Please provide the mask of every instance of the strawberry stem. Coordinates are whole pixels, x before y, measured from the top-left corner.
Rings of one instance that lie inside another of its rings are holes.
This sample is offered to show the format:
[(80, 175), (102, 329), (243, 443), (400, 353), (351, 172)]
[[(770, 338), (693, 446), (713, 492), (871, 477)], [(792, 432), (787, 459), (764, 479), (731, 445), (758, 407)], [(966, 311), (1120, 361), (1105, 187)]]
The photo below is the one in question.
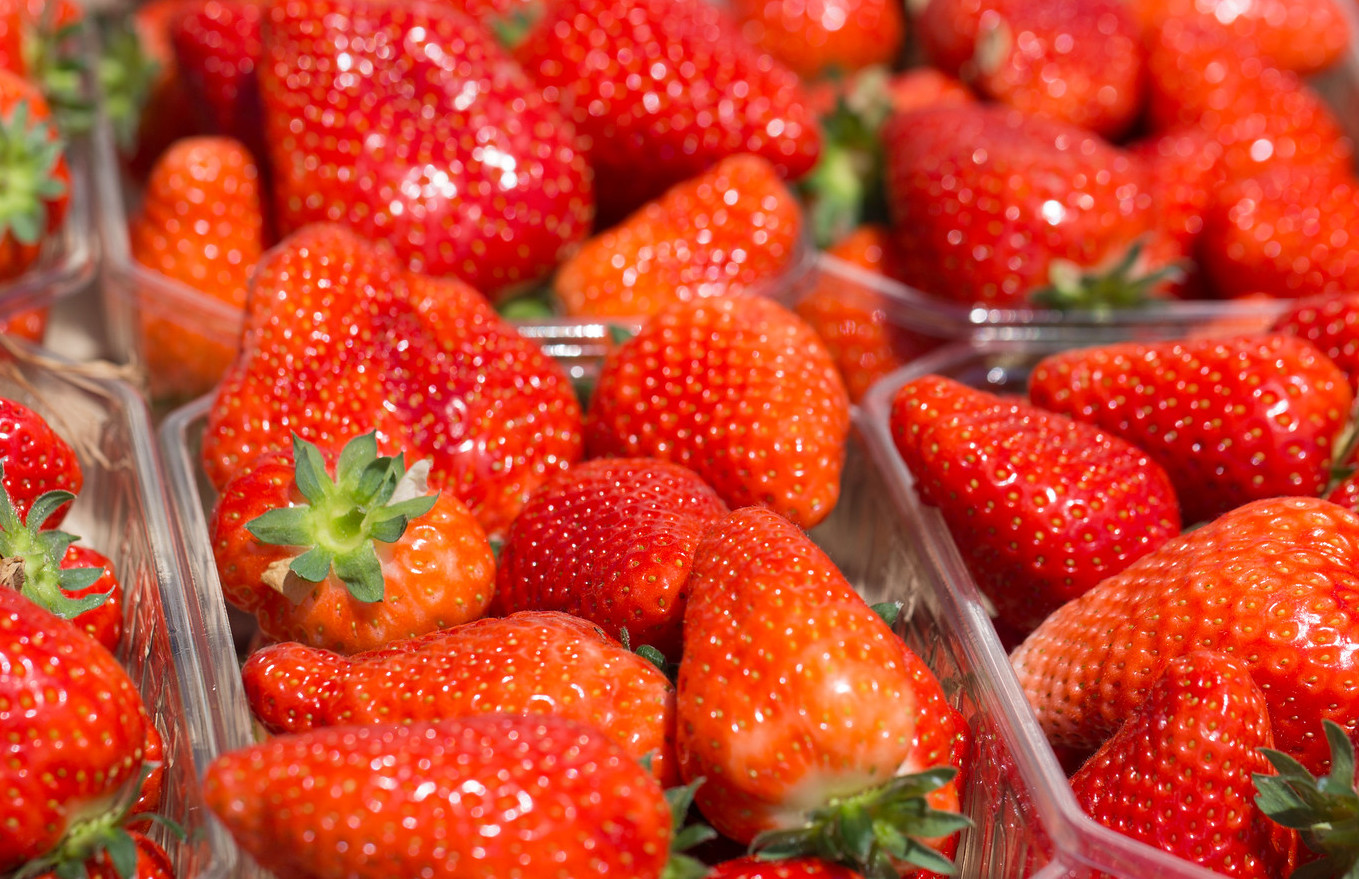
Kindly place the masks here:
[(8, 233), (22, 244), (33, 245), (40, 242), (48, 230), (48, 204), (65, 194), (65, 184), (56, 174), (64, 146), (49, 121), (32, 119), (28, 101), (19, 100), (0, 124), (0, 234)]
[[(427, 494), (428, 460), (406, 469), (402, 456), (378, 457), (375, 431), (351, 439), (341, 451), (333, 480), (318, 447), (293, 434), (295, 485), (308, 503), (270, 510), (250, 521), (245, 527), (264, 544), (298, 547), (303, 550), (288, 563), (286, 571), (310, 583), (320, 583), (334, 572), (355, 599), (368, 603), (380, 601), (384, 596), (385, 581), (374, 542), (394, 543), (402, 537), (410, 521), (431, 511), (438, 494)], [(282, 581), (272, 584), (284, 592)]]
[(1331, 770), (1327, 776), (1315, 777), (1291, 756), (1273, 749), (1260, 749), (1277, 771), (1277, 775), (1257, 773), (1253, 776), (1257, 791), (1256, 804), (1266, 815), (1282, 826), (1297, 830), (1308, 848), (1322, 855), (1320, 859), (1304, 865), (1293, 873), (1293, 879), (1324, 879), (1328, 877), (1359, 877), (1359, 793), (1355, 789), (1355, 751), (1344, 729), (1332, 721), (1326, 719), (1324, 726), (1331, 753)]
[[(71, 534), (55, 530), (44, 530), (40, 527), (58, 508), (74, 499), (72, 492), (61, 490), (48, 491), (38, 497), (29, 509), (26, 522), (21, 520), (7, 491), (0, 490), (0, 586), (15, 589), (25, 597), (59, 617), (71, 619), (104, 603), (110, 593), (101, 593), (74, 598), (66, 593), (84, 589), (94, 584), (104, 572), (98, 567), (61, 568), (61, 563), (69, 546), (79, 538)], [(3, 480), (3, 464), (0, 464), (0, 480)]]
[(1135, 241), (1130, 245), (1122, 258), (1106, 271), (1086, 269), (1065, 260), (1054, 260), (1049, 271), (1049, 284), (1034, 291), (1029, 298), (1035, 305), (1062, 310), (1085, 310), (1100, 311), (1143, 306), (1152, 298), (1151, 291), (1159, 284), (1177, 280), (1183, 276), (1183, 267), (1174, 264), (1138, 275), (1144, 245), (1142, 241)]

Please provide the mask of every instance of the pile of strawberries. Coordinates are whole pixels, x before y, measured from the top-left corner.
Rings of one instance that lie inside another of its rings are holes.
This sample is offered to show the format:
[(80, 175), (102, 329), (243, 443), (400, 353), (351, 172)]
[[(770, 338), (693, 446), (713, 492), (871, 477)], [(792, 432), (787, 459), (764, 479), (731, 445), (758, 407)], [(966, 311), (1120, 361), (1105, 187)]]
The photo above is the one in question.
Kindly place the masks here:
[(114, 654), (123, 652), (124, 593), (108, 558), (58, 528), (83, 484), (83, 473), (75, 452), (40, 414), (15, 400), (0, 400), (0, 459), (4, 462), (0, 498), (0, 750), (5, 796), (0, 808), (0, 872), (27, 877), (113, 876), (161, 879), (174, 876), (169, 856), (147, 833), (158, 820), (180, 833), (178, 826), (156, 813), (162, 804), (165, 770), (162, 735), (151, 719), (136, 683)]

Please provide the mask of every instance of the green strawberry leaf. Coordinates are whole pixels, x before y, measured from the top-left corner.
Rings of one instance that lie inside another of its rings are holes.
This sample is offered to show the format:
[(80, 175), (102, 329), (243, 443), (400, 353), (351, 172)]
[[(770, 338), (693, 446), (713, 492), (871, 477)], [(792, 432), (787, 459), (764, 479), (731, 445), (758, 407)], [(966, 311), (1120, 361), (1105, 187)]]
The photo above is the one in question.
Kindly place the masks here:
[[(294, 433), (293, 438), (293, 449), (295, 465), (295, 482), (299, 491), (313, 506), (320, 503), (334, 485), (326, 471), (324, 460), (318, 448)], [(359, 437), (351, 442), (362, 442), (364, 437)]]
[(1273, 749), (1259, 749), (1275, 769), (1277, 774), (1256, 773), (1253, 777), (1257, 790), (1256, 805), (1271, 819), (1285, 827), (1298, 830), (1307, 848), (1323, 856), (1293, 873), (1294, 879), (1319, 879), (1339, 876), (1359, 878), (1359, 793), (1355, 789), (1355, 757), (1353, 745), (1344, 729), (1332, 721), (1325, 720), (1324, 727), (1331, 753), (1331, 772), (1318, 779), (1292, 756)]
[(30, 506), (27, 517), (27, 525), (41, 527), (59, 507), (74, 500), (75, 494), (65, 490), (57, 490), (46, 491), (36, 499)]
[(246, 526), (247, 530), (264, 544), (285, 546), (308, 546), (312, 540), (311, 508), (304, 506), (294, 506), (270, 510), (252, 519)]
[(351, 595), (357, 600), (367, 603), (373, 603), (383, 600), (385, 588), (385, 580), (380, 562), (372, 542), (364, 542), (352, 552), (334, 558), (335, 573), (347, 586)]
[(311, 549), (292, 560), (289, 569), (300, 578), (309, 582), (320, 583), (328, 577), (334, 560), (333, 555), (326, 549), (318, 546)]

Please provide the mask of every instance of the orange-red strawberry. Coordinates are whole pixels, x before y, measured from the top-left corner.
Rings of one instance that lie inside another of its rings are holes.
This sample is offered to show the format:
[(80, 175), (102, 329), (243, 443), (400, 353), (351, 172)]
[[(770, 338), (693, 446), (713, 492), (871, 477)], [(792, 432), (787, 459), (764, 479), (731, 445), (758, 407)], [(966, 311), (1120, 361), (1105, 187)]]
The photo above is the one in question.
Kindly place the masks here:
[(1177, 535), (1180, 530), (1179, 504), (1165, 470), (1134, 445), (1094, 427), (1019, 401), (1008, 401), (941, 376), (927, 376), (901, 386), (893, 400), (889, 425), (896, 445), (913, 475), (921, 500), (939, 508), (975, 581), (994, 604), (998, 618), (1016, 631), (1029, 631), (1058, 607)]
[[(128, 244), (131, 258), (182, 284), (239, 310), (244, 307), (249, 277), (263, 252), (265, 235), (257, 165), (244, 145), (232, 138), (207, 136), (179, 139), (164, 152), (151, 171), (138, 212), (130, 222)], [(192, 396), (207, 390), (218, 381), (235, 356), (236, 348), (185, 327), (178, 315), (166, 315), (150, 303), (141, 317), (145, 366), (157, 396)]]
[(51, 117), (51, 109), (38, 88), (13, 72), (0, 70), (0, 159), (0, 178), (5, 179), (6, 197), (0, 207), (0, 281), (17, 278), (38, 260), (44, 240), (62, 226), (70, 198), (70, 174), (65, 154), (65, 145)]
[(766, 158), (789, 180), (803, 176), (818, 159), (820, 134), (797, 75), (744, 39), (727, 12), (702, 0), (558, 0), (514, 54), (543, 93), (564, 107), (583, 139), (598, 182), (596, 195), (602, 222), (612, 223), (682, 180), (691, 178), (726, 156), (746, 151)]
[[(753, 842), (777, 855), (843, 852), (848, 865), (868, 875), (884, 875), (895, 861), (938, 870), (948, 862), (929, 848), (963, 826), (954, 780), (958, 740), (970, 737), (964, 720), (945, 700), (937, 679), (916, 673), (924, 664), (852, 588), (833, 564), (798, 527), (771, 511), (744, 507), (710, 527), (699, 546), (690, 581), (690, 598), (685, 618), (686, 644), (679, 672), (677, 706), (677, 754), (683, 779), (705, 778), (694, 800), (713, 827), (741, 843)], [(862, 819), (839, 824), (830, 817), (851, 803)]]
[(15, 591), (0, 588), (0, 743), (0, 789), (6, 792), (0, 806), (0, 871), (8, 873), (57, 848), (69, 834), (93, 830), (99, 816), (117, 809), (120, 797), (128, 797), (141, 769), (148, 717), (135, 684), (112, 654), (67, 621), (58, 618)]
[(661, 787), (632, 756), (588, 726), (554, 716), (493, 716), (428, 723), (336, 727), (277, 738), (215, 759), (204, 779), (204, 798), (241, 847), (264, 867), (279, 876), (345, 875), (358, 879), (389, 879), (394, 876), (619, 876), (659, 879), (667, 859), (671, 835), (671, 814)]
[(685, 586), (695, 547), (705, 526), (729, 511), (720, 498), (697, 474), (685, 467), (662, 460), (606, 458), (585, 462), (553, 478), (532, 495), (512, 524), (498, 556), (496, 592), (490, 609), (493, 615), (532, 610), (563, 611), (589, 620), (616, 638), (626, 637), (631, 645), (651, 645), (667, 657), (679, 658), (686, 593)]
[(907, 27), (905, 8), (900, 0), (736, 0), (730, 6), (746, 39), (766, 50), (804, 78), (845, 75), (871, 65), (893, 65), (899, 58), (904, 46)]
[(324, 451), (294, 436), (293, 452), (265, 453), (225, 486), (213, 510), (210, 528), (215, 559), (225, 597), (233, 605), (257, 617), (262, 635), (271, 640), (293, 640), (346, 653), (375, 649), (388, 642), (464, 623), (484, 614), (493, 590), (494, 560), (484, 532), (462, 503), (450, 494), (429, 495), (423, 481), (427, 463), (406, 467), (401, 457), (379, 456), (375, 435), (366, 434)]
[(1359, 390), (1359, 292), (1349, 292), (1306, 299), (1295, 303), (1272, 323), (1272, 331), (1302, 337), (1314, 345), (1346, 373), (1352, 389)]
[[(28, 522), (30, 509), (37, 498), (51, 490), (63, 490), (75, 495), (81, 491), (84, 480), (83, 471), (75, 451), (46, 418), (31, 408), (14, 400), (0, 398), (0, 462), (4, 468), (0, 480), (20, 520)], [(44, 521), (33, 523), (40, 526), (58, 527), (69, 509), (68, 503), (50, 511)]]
[(649, 316), (674, 302), (709, 296), (741, 293), (769, 285), (786, 275), (801, 253), (802, 217), (799, 202), (766, 158), (739, 153), (693, 178), (679, 183), (619, 223), (587, 241), (560, 268), (553, 281), (553, 292), (567, 315), (605, 317)]
[(1200, 651), (1170, 659), (1146, 696), (1112, 737), (1072, 776), (1071, 783), (1079, 805), (1101, 824), (1224, 875), (1236, 877), (1277, 877), (1290, 874), (1297, 845), (1297, 836), (1272, 822), (1256, 807), (1253, 773), (1264, 773), (1269, 766), (1260, 749), (1274, 746), (1265, 697), (1242, 661), (1220, 653)]
[(547, 274), (588, 231), (593, 215), (592, 179), (570, 121), (534, 87), (485, 28), (447, 4), (390, 0), (275, 0), (266, 4), (263, 58), (258, 71), (280, 231), (285, 234), (316, 221), (343, 222), (372, 240), (387, 240), (414, 271), (457, 277), (487, 295)]
[(1312, 73), (1334, 65), (1340, 60), (1349, 44), (1351, 25), (1342, 5), (1345, 0), (1248, 0), (1241, 2), (1226, 0), (1130, 0), (1129, 8), (1145, 30), (1150, 31), (1170, 20), (1199, 20), (1228, 34), (1231, 39), (1267, 57), (1277, 66), (1303, 74)]
[(378, 649), (348, 657), (293, 642), (267, 646), (251, 654), (241, 672), (254, 715), (272, 732), (301, 732), (321, 726), (424, 721), (489, 714), (553, 714), (596, 727), (639, 761), (650, 753), (657, 778), (668, 785), (676, 779), (673, 748), (674, 688), (661, 671), (584, 620), (557, 612), (524, 612), (501, 618), (486, 618), (412, 639), (393, 641)]
[(1044, 730), (1055, 744), (1092, 748), (1111, 735), (1144, 700), (1170, 659), (1202, 648), (1227, 653), (1245, 664), (1267, 700), (1276, 745), (1315, 771), (1329, 759), (1320, 721), (1330, 718), (1343, 725), (1352, 739), (1359, 736), (1359, 691), (1352, 685), (1359, 671), (1359, 618), (1353, 598), (1359, 554), (1359, 516), (1325, 500), (1290, 497), (1260, 500), (1236, 508), (1200, 528), (1188, 531), (1056, 611), (1015, 650), (1010, 660)]
[(1056, 304), (1111, 306), (1110, 291), (1073, 289), (1053, 284), (1055, 268), (1059, 279), (1072, 274), (1071, 267), (1093, 273), (1125, 261), (1131, 246), (1151, 228), (1151, 201), (1144, 165), (1094, 134), (1062, 122), (1035, 117), (1010, 109), (980, 105), (930, 108), (892, 117), (883, 129), (888, 204), (902, 279), (930, 294), (965, 303), (1004, 307), (1024, 305), (1040, 290)]
[(585, 426), (590, 456), (657, 457), (683, 464), (696, 472), (729, 506), (764, 505), (808, 528), (825, 518), (836, 504), (849, 424), (849, 400), (829, 353), (811, 328), (785, 307), (760, 296), (722, 296), (675, 304), (655, 315), (635, 336), (608, 354), (589, 405)]
[(1312, 344), (1297, 337), (1276, 334), (1144, 343), (1122, 343), (1070, 350), (1048, 356), (1035, 366), (1029, 380), (1030, 400), (1037, 405), (1098, 426), (1135, 444), (1167, 470), (1180, 501), (1183, 521), (1192, 523), (1212, 518), (1250, 500), (1293, 494), (1318, 494), (1328, 483), (1335, 442), (1348, 416), (1353, 396), (1344, 373)]
[(240, 467), (263, 452), (288, 447), (290, 430), (309, 440), (339, 444), (357, 434), (377, 429), (385, 447), (432, 459), (430, 486), (447, 490), (466, 503), (491, 535), (504, 531), (530, 492), (553, 472), (579, 460), (582, 448), (579, 405), (564, 371), (496, 314), (484, 297), (455, 279), (435, 279), (405, 272), (392, 252), (336, 225), (318, 225), (295, 233), (265, 256), (254, 275), (240, 355), (219, 386), (208, 416), (202, 451), (207, 476), (219, 488)]
[(846, 867), (815, 858), (796, 858), (776, 860), (752, 856), (717, 864), (709, 874), (706, 879), (862, 879), (860, 874)]

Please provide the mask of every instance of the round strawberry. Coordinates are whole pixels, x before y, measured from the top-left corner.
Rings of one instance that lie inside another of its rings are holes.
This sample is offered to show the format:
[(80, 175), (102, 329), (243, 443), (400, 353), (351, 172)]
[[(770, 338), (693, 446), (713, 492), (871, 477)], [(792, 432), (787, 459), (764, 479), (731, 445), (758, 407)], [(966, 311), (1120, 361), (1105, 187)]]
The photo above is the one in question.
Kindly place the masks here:
[(657, 314), (636, 335), (608, 355), (591, 399), (586, 422), (587, 446), (592, 456), (658, 457), (690, 467), (730, 506), (763, 504), (808, 528), (826, 517), (837, 502), (849, 423), (848, 396), (828, 351), (809, 326), (781, 305), (760, 296), (727, 296), (677, 304)]
[[(75, 495), (83, 488), (83, 472), (74, 450), (41, 414), (17, 401), (0, 398), (0, 464), (3, 468), (3, 486), (20, 520), (28, 523), (30, 508), (39, 496), (51, 490), (63, 490)], [(33, 522), (35, 526), (58, 527), (70, 506), (66, 504), (49, 511), (46, 522)]]

